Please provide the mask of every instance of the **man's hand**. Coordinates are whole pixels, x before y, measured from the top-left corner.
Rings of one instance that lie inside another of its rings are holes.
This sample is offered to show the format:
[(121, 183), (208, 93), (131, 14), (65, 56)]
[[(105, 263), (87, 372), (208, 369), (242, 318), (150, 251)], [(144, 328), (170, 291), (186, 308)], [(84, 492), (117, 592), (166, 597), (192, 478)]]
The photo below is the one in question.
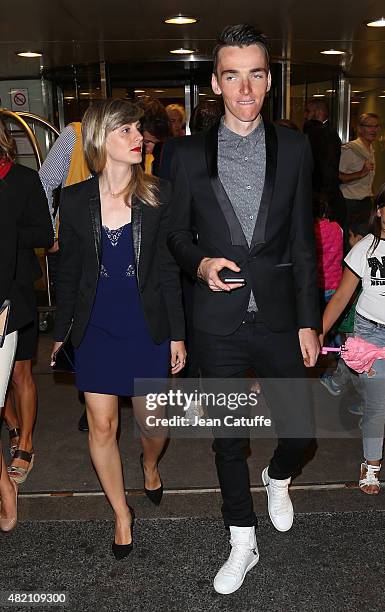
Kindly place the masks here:
[(55, 365), (55, 355), (64, 342), (60, 341), (56, 341), (53, 346), (51, 353), (51, 359), (50, 363), (51, 367)]
[(320, 350), (320, 346), (316, 331), (310, 328), (301, 328), (298, 333), (299, 333), (299, 340), (304, 363), (305, 367), (314, 367), (316, 363)]
[(227, 292), (244, 286), (243, 283), (225, 283), (220, 280), (218, 274), (223, 268), (227, 268), (235, 272), (240, 272), (240, 268), (233, 261), (222, 258), (204, 258), (201, 262), (198, 268), (197, 274), (200, 279), (206, 282), (209, 287), (212, 291), (225, 291)]
[(360, 172), (362, 177), (366, 176), (368, 174), (374, 170), (374, 164), (370, 160), (366, 160), (364, 163), (362, 168)]
[(184, 368), (186, 360), (187, 353), (186, 352), (185, 345), (184, 341), (171, 341), (170, 345), (171, 359), (171, 370), (172, 374), (176, 374), (180, 372)]

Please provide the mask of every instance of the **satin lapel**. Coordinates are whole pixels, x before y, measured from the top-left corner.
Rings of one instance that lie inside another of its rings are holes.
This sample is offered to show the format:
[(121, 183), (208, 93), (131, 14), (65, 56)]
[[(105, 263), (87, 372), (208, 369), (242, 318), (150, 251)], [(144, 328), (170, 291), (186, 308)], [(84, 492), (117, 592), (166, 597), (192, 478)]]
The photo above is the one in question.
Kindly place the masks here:
[(277, 164), (278, 142), (275, 128), (271, 122), (265, 122), (265, 136), (266, 158), (266, 166), (264, 187), (255, 227), (252, 238), (250, 249), (251, 251), (255, 247), (264, 243), (266, 239), (266, 226), (269, 209), (274, 190)]
[(232, 245), (237, 246), (245, 246), (248, 250), (248, 244), (240, 223), (234, 211), (233, 207), (221, 182), (218, 175), (218, 124), (208, 131), (206, 138), (206, 158), (208, 173), (212, 188), (217, 199), (219, 205), (225, 218), (230, 231)]
[(142, 222), (142, 206), (138, 200), (134, 195), (132, 201), (132, 210), (131, 217), (132, 227), (133, 243), (135, 255), (136, 265), (137, 271), (139, 271), (139, 264), (141, 249)]
[(101, 208), (99, 188), (99, 182), (98, 175), (88, 180), (90, 184), (91, 194), (89, 200), (89, 208), (91, 220), (95, 249), (97, 260), (98, 268), (100, 268), (101, 246)]

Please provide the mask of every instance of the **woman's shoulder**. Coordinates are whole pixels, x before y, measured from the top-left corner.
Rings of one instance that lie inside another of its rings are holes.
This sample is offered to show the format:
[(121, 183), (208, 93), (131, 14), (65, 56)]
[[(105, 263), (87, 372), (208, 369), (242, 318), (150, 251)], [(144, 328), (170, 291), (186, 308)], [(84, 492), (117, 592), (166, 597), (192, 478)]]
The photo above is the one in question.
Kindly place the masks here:
[(90, 178), (72, 185), (67, 186), (63, 188), (62, 192), (65, 198), (75, 196), (83, 196), (86, 194), (98, 194), (98, 176), (95, 175)]
[(24, 165), (18, 163), (14, 163), (11, 169), (11, 174), (18, 182), (21, 181), (30, 183), (38, 181), (40, 184), (40, 179), (37, 170)]

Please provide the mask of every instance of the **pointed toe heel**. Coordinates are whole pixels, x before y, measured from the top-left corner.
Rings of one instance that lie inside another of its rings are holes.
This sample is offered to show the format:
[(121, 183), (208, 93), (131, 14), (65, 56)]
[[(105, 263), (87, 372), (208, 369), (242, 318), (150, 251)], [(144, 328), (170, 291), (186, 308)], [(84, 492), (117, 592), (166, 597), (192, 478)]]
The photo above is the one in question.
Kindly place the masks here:
[(129, 509), (131, 514), (131, 540), (132, 540), (130, 544), (126, 544), (120, 545), (115, 543), (115, 539), (112, 543), (112, 552), (116, 560), (123, 560), (129, 556), (133, 549), (133, 540), (134, 530), (135, 514), (133, 509), (129, 505)]
[[(161, 480), (161, 486), (158, 488), (154, 490), (147, 489), (144, 483), (144, 491), (147, 497), (154, 505), (159, 506), (162, 500), (163, 494), (163, 484)], [(144, 482), (145, 480), (144, 468), (143, 461), (143, 452), (140, 456), (140, 464), (142, 469)]]

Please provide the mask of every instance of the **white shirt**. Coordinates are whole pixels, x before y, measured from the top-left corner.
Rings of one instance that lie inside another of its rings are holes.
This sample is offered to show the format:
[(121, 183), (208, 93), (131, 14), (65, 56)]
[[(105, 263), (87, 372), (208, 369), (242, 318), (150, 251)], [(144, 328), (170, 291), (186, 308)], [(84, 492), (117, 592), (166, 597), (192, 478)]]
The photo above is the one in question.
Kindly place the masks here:
[(369, 234), (353, 247), (344, 260), (348, 267), (358, 276), (362, 279), (362, 292), (357, 302), (356, 311), (364, 317), (379, 323), (385, 324), (385, 239), (382, 238), (374, 252), (372, 250), (373, 234)]
[[(340, 188), (344, 198), (349, 199), (361, 200), (365, 198), (373, 195), (372, 186), (375, 173), (375, 169), (365, 176), (350, 182), (340, 184)], [(342, 145), (339, 169), (341, 173), (352, 174), (361, 170), (365, 162), (365, 158), (358, 154), (346, 145)], [(367, 151), (368, 159), (371, 163), (375, 164), (374, 148), (370, 144), (370, 151)], [(358, 138), (356, 141), (364, 146)]]

